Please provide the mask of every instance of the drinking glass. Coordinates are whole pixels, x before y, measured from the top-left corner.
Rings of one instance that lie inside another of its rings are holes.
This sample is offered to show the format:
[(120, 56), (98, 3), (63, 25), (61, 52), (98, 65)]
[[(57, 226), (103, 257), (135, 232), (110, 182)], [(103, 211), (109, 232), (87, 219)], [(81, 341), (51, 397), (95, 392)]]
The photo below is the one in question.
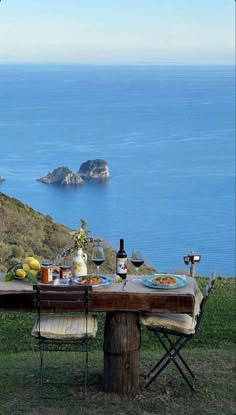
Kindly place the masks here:
[(99, 275), (99, 272), (100, 266), (105, 260), (105, 256), (103, 247), (99, 244), (97, 245), (95, 245), (92, 250), (92, 260), (96, 266), (97, 268), (97, 275)]
[(135, 266), (136, 272), (136, 276), (138, 276), (138, 272), (141, 265), (143, 265), (144, 261), (144, 257), (142, 251), (140, 250), (135, 250), (134, 252), (133, 250), (130, 259), (131, 263)]

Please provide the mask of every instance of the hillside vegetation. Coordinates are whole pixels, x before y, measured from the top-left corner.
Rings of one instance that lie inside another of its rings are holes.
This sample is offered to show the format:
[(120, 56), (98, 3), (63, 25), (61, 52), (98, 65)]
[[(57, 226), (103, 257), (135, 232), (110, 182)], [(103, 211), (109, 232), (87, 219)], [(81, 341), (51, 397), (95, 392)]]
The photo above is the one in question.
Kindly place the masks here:
[(35, 256), (41, 259), (53, 259), (57, 253), (61, 251), (65, 246), (71, 243), (71, 238), (69, 232), (69, 228), (63, 225), (54, 222), (53, 218), (49, 216), (45, 216), (19, 201), (0, 192), (0, 233), (1, 237), (0, 242), (0, 271), (5, 271), (12, 263), (21, 261), (25, 256)]
[[(72, 246), (72, 241), (70, 233), (71, 229), (61, 224), (55, 222), (51, 216), (41, 214), (18, 200), (10, 197), (0, 192), (0, 272), (4, 272), (12, 265), (18, 262), (22, 262), (25, 257), (29, 256), (33, 256), (41, 260), (56, 260), (57, 265), (63, 262), (70, 264), (72, 262), (73, 252), (69, 254), (66, 258), (58, 258), (65, 248)], [(110, 247), (108, 243), (104, 241), (105, 245), (105, 252), (106, 260), (101, 269), (102, 273), (114, 273), (115, 269), (115, 250)], [(94, 272), (94, 265), (89, 259), (91, 256), (91, 243), (86, 251), (88, 255), (88, 272)], [(146, 265), (142, 265), (142, 273), (149, 273), (154, 271), (153, 267)], [(134, 273), (134, 269), (130, 263), (128, 271)], [(77, 226), (80, 227), (80, 222)]]

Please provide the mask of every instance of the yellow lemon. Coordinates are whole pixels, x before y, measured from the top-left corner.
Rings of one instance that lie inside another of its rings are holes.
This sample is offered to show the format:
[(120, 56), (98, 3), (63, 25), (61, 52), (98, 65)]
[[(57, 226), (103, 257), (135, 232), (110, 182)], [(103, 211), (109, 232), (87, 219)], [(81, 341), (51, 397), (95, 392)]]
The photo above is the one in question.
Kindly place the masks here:
[(22, 267), (24, 271), (27, 271), (25, 272), (30, 271), (30, 268), (28, 264), (27, 263), (23, 263)]
[(26, 257), (24, 261), (25, 263), (29, 264), (30, 261), (36, 259), (34, 257), (28, 256), (30, 257)]
[(17, 269), (15, 272), (16, 276), (20, 278), (25, 278), (26, 274), (26, 272), (22, 269)]
[(36, 259), (34, 258), (28, 261), (28, 266), (29, 264), (30, 269), (37, 270), (39, 270), (41, 266), (40, 265), (39, 261)]
[(30, 273), (34, 275), (36, 277), (38, 273), (38, 270), (30, 269)]

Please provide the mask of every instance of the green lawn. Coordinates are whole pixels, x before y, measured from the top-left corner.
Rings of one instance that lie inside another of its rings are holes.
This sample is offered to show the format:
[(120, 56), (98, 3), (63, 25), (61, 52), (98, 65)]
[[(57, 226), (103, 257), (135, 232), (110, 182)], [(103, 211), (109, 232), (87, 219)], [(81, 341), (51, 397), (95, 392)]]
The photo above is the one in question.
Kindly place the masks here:
[[(107, 415), (113, 412), (115, 415), (124, 414), (130, 415), (167, 414), (187, 413), (192, 414), (222, 414), (231, 415), (235, 414), (235, 300), (235, 279), (219, 279), (217, 284), (207, 304), (200, 332), (184, 352), (187, 360), (197, 376), (196, 393), (193, 394), (175, 369), (169, 369), (146, 390), (134, 397), (122, 397), (118, 395), (104, 394), (102, 390), (102, 343), (104, 315), (98, 315), (99, 321), (99, 331), (91, 358), (90, 382), (94, 384), (89, 387), (88, 400), (81, 401), (77, 389), (63, 387), (62, 392), (57, 388), (55, 399), (39, 399), (38, 387), (39, 358), (35, 341), (30, 334), (35, 316), (31, 314), (7, 313), (0, 313), (0, 415), (27, 415), (44, 414), (57, 415), (100, 414)], [(154, 335), (142, 329), (141, 379), (148, 369), (161, 353), (161, 349)], [(60, 379), (65, 380), (71, 373), (71, 367), (78, 366), (78, 355), (72, 354), (59, 353), (49, 361), (52, 365), (55, 358), (57, 366), (61, 365)], [(201, 289), (205, 284), (206, 280), (201, 278), (199, 282)]]

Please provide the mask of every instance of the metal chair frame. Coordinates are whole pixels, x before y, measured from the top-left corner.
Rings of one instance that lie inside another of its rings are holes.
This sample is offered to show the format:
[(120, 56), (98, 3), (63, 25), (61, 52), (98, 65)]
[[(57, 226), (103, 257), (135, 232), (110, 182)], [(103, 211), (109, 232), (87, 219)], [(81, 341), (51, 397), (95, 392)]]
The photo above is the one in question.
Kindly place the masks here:
[[(37, 308), (38, 315), (39, 333), (38, 337), (40, 356), (40, 392), (44, 384), (48, 383), (44, 381), (43, 375), (44, 359), (44, 352), (77, 351), (77, 350), (70, 347), (64, 347), (75, 345), (80, 347), (79, 352), (85, 352), (85, 364), (84, 387), (84, 397), (87, 393), (88, 377), (88, 347), (92, 340), (87, 335), (89, 311), (92, 305), (92, 297), (91, 299), (92, 286), (65, 286), (39, 285), (34, 285), (35, 297), (34, 303)], [(40, 330), (40, 323), (43, 315), (55, 315), (56, 312), (59, 316), (69, 312), (74, 312), (79, 310), (83, 313), (85, 320), (85, 337), (78, 339), (63, 339), (57, 338), (53, 339), (42, 336)], [(54, 385), (60, 382), (52, 382)], [(55, 345), (62, 346), (55, 348)], [(64, 384), (61, 381), (60, 384)]]
[(145, 377), (144, 382), (144, 387), (147, 388), (164, 370), (168, 365), (172, 362), (179, 371), (185, 381), (193, 392), (195, 389), (193, 383), (196, 378), (194, 374), (188, 365), (183, 357), (180, 352), (183, 347), (198, 333), (201, 320), (203, 315), (203, 311), (210, 293), (213, 288), (216, 281), (215, 274), (209, 280), (205, 290), (204, 296), (200, 306), (200, 311), (196, 319), (195, 332), (190, 334), (178, 331), (159, 327), (147, 328), (156, 334), (161, 344), (165, 351), (165, 353), (160, 360), (156, 363)]

